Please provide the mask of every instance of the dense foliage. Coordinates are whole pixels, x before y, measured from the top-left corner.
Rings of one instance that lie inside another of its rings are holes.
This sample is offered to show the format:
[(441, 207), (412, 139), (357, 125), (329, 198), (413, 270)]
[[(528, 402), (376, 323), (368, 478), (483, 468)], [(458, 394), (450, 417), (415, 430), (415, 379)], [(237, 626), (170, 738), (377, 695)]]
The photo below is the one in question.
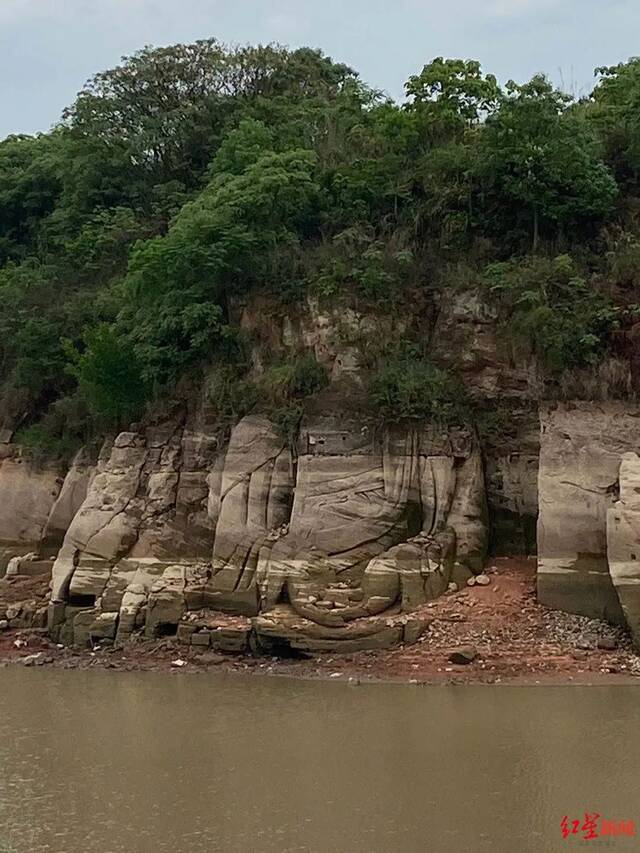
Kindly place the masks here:
[(386, 361), (372, 377), (370, 392), (373, 404), (384, 418), (391, 421), (409, 418), (425, 418), (443, 425), (464, 421), (468, 408), (464, 387), (456, 378), (446, 371), (435, 366), (427, 360), (407, 354)]
[[(322, 299), (347, 296), (389, 310), (410, 304), (417, 289), (458, 286), (455, 277), (438, 278), (437, 270), (465, 268), (495, 304), (512, 349), (536, 360), (548, 384), (566, 371), (595, 364), (611, 346), (612, 334), (634, 316), (640, 277), (640, 58), (599, 71), (593, 95), (577, 103), (542, 76), (502, 87), (474, 61), (436, 59), (406, 83), (407, 101), (397, 105), (366, 86), (354, 71), (309, 48), (292, 51), (276, 46), (230, 49), (211, 39), (188, 45), (143, 50), (88, 82), (52, 132), (34, 137), (13, 135), (0, 143), (0, 421), (29, 435), (65, 442), (138, 416), (148, 404), (208, 367), (210, 388), (224, 416), (233, 417), (267, 402), (293, 421), (301, 399), (324, 386), (322, 370), (299, 353), (267, 367), (262, 384), (248, 381), (246, 347), (233, 320), (233, 305), (250, 290), (261, 289), (290, 306), (310, 292)], [(418, 340), (414, 355), (382, 360), (371, 376), (371, 403), (385, 416), (455, 417), (460, 396), (457, 380), (426, 361)]]

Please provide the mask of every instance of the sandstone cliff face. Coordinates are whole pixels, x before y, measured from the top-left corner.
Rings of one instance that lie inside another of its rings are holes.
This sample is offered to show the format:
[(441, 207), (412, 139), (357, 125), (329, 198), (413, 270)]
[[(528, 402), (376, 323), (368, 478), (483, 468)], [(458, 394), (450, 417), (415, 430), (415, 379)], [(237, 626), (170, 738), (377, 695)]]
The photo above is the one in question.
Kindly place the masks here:
[[(71, 522), (54, 565), (50, 628), (61, 641), (82, 644), (90, 637), (126, 640), (136, 628), (151, 636), (193, 628), (194, 617), (224, 631), (217, 641), (240, 643), (228, 623), (215, 624), (217, 612), (254, 620), (234, 625), (245, 642), (251, 631), (263, 647), (281, 643), (300, 649), (376, 647), (403, 640), (409, 612), (445, 591), (454, 578), (462, 584), (482, 564), (488, 543), (483, 469), (479, 451), (470, 433), (441, 434), (424, 426), (386, 430), (376, 437), (367, 423), (349, 418), (310, 418), (303, 423), (296, 446), (290, 447), (263, 416), (247, 416), (234, 429), (227, 447), (218, 450), (216, 437), (170, 424), (120, 435), (103, 450), (83, 503)], [(411, 635), (415, 640), (420, 630), (412, 623)]]
[[(557, 608), (621, 623), (624, 618), (608, 560), (607, 517), (621, 498), (621, 464), (625, 455), (640, 446), (640, 413), (620, 403), (563, 405), (541, 412), (540, 507), (538, 530), (539, 565), (538, 591), (541, 602)], [(611, 519), (611, 544), (619, 540), (614, 515)], [(623, 506), (618, 514), (621, 522), (626, 511)]]
[[(429, 356), (434, 363), (454, 370), (461, 376), (471, 396), (495, 401), (488, 411), (504, 405), (511, 433), (507, 441), (502, 435), (497, 442), (484, 442), (482, 449), (485, 467), (491, 550), (502, 555), (536, 553), (536, 536), (539, 440), (536, 379), (528, 362), (515, 363), (499, 331), (496, 314), (477, 289), (467, 289), (451, 294), (439, 303), (427, 300), (424, 294), (417, 294), (410, 312), (381, 312), (332, 299), (327, 306), (312, 298), (294, 313), (282, 314), (265, 296), (254, 296), (238, 309), (238, 322), (255, 342), (253, 362), (259, 373), (263, 351), (312, 350), (320, 363), (325, 365), (334, 384), (346, 379), (356, 384), (362, 381), (360, 366), (370, 346), (378, 346), (384, 341), (396, 341), (411, 333), (428, 342)], [(332, 410), (338, 413), (349, 406), (347, 392)]]
[(86, 498), (88, 489), (96, 472), (95, 461), (85, 450), (81, 450), (76, 455), (71, 464), (49, 513), (41, 537), (41, 550), (54, 555), (61, 545), (67, 530)]
[[(282, 645), (301, 650), (377, 648), (418, 637), (422, 626), (410, 614), (453, 584), (462, 584), (483, 564), (489, 535), (484, 466), (476, 437), (463, 431), (442, 432), (425, 423), (379, 430), (364, 417), (346, 411), (341, 414), (307, 414), (294, 445), (287, 443), (265, 416), (251, 415), (236, 425), (226, 445), (205, 425), (170, 423), (120, 435), (104, 447), (83, 502), (71, 522), (54, 565), (49, 627), (62, 642), (85, 644), (89, 638), (125, 641), (135, 630), (154, 636), (176, 632), (185, 641), (231, 650), (245, 649), (250, 641), (275, 651)], [(542, 604), (627, 625), (640, 641), (640, 499), (640, 413), (619, 404), (576, 404), (546, 407), (541, 414), (538, 537), (539, 556), (538, 591)], [(513, 476), (512, 494), (518, 489), (534, 511), (530, 457), (511, 455), (503, 476)], [(71, 469), (57, 501), (78, 481), (79, 471)]]
[(252, 335), (254, 373), (260, 375), (264, 351), (312, 351), (331, 377), (330, 389), (308, 411), (295, 442), (285, 441), (265, 416), (246, 416), (223, 441), (214, 415), (208, 422), (203, 404), (196, 413), (122, 433), (105, 444), (96, 463), (80, 454), (40, 508), (25, 510), (33, 529), (17, 529), (22, 550), (36, 553), (13, 565), (15, 571), (35, 571), (46, 555), (54, 555), (49, 628), (61, 642), (83, 644), (91, 637), (123, 641), (138, 629), (152, 636), (176, 631), (200, 644), (243, 646), (250, 636), (267, 648), (282, 642), (297, 648), (373, 647), (416, 638), (421, 629), (405, 616), (454, 583), (463, 583), (482, 566), (488, 543), (487, 504), (481, 451), (472, 433), (443, 433), (427, 423), (383, 429), (358, 409), (363, 390), (361, 367), (363, 341), (402, 337), (411, 323), (433, 322), (430, 305), (420, 305), (420, 317), (377, 316), (343, 304), (326, 309), (313, 299), (294, 315), (281, 315), (258, 296), (239, 308), (241, 326)]
[[(117, 627), (127, 636), (134, 627), (143, 625), (149, 592), (155, 583), (160, 591), (162, 577), (172, 578), (172, 564), (179, 561), (197, 566), (199, 560), (209, 560), (213, 521), (209, 512), (210, 494), (208, 480), (215, 472), (217, 436), (204, 433), (197, 423), (183, 424), (172, 421), (140, 432), (123, 432), (104, 446), (84, 500), (69, 526), (53, 567), (52, 602), (70, 607), (55, 607), (51, 618), (56, 626), (67, 622), (65, 638), (80, 641), (82, 632), (95, 631), (106, 636), (115, 636)], [(74, 633), (74, 608), (78, 608), (78, 637)]]
[(27, 553), (39, 547), (49, 516), (55, 505), (63, 483), (63, 478), (59, 469), (55, 467), (34, 466), (20, 455), (18, 448), (6, 444), (0, 446), (5, 452), (5, 458), (0, 458), (0, 578), (4, 573), (8, 562), (13, 556)]
[(488, 305), (477, 290), (463, 290), (452, 294), (440, 305), (432, 336), (433, 340), (432, 353), (436, 361), (455, 370), (460, 374), (471, 391), (486, 398), (510, 398), (527, 399), (531, 397), (531, 373), (526, 364), (515, 364), (501, 344), (501, 337), (498, 330), (496, 311)]
[[(64, 477), (54, 468), (35, 469), (13, 447), (0, 456), (0, 568), (17, 554), (10, 571), (39, 575), (53, 565), (49, 627), (56, 639), (81, 645), (101, 638), (124, 642), (136, 631), (151, 637), (175, 632), (185, 642), (229, 650), (288, 647), (301, 650), (374, 648), (417, 639), (424, 625), (410, 614), (480, 568), (487, 553), (530, 554), (539, 549), (539, 600), (553, 607), (628, 624), (640, 643), (637, 559), (640, 555), (640, 504), (637, 498), (640, 411), (620, 403), (544, 406), (540, 415), (532, 404), (529, 371), (512, 365), (499, 346), (494, 318), (474, 293), (466, 293), (436, 311), (425, 304), (415, 318), (377, 317), (343, 305), (327, 310), (312, 300), (296, 317), (270, 313), (269, 305), (254, 299), (241, 309), (241, 325), (252, 333), (254, 370), (259, 375), (264, 349), (313, 351), (332, 379), (329, 387), (308, 407), (295, 441), (285, 440), (265, 415), (249, 415), (224, 436), (212, 405), (127, 431), (106, 442), (97, 461), (79, 453)], [(362, 337), (402, 335), (411, 323), (429, 320), (432, 358), (444, 364), (456, 361), (472, 393), (510, 403), (508, 432), (497, 440), (479, 439), (476, 431), (442, 430), (424, 422), (381, 428), (363, 409)]]
[(606, 527), (607, 539), (607, 555), (610, 575), (621, 605), (625, 621), (631, 632), (635, 645), (640, 647), (640, 568), (638, 564), (640, 557), (640, 458), (636, 452), (629, 452), (622, 455), (619, 472), (619, 499), (612, 508), (607, 509)]
[(499, 330), (496, 313), (477, 290), (469, 289), (453, 294), (439, 305), (432, 335), (431, 356), (436, 363), (456, 371), (462, 378), (472, 396), (496, 402), (487, 406), (489, 416), (497, 408), (504, 407), (508, 435), (502, 433), (497, 440), (486, 439), (483, 444), (490, 523), (491, 550), (498, 555), (536, 554), (536, 523), (538, 508), (539, 417), (535, 401), (537, 394), (535, 374), (528, 362), (515, 362)]

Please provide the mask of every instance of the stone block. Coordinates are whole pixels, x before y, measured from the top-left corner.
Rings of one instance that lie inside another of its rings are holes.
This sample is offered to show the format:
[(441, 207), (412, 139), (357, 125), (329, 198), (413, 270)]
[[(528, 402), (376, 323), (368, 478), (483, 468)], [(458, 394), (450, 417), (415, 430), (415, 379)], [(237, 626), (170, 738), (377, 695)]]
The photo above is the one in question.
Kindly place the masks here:
[(196, 630), (196, 626), (193, 624), (183, 622), (178, 624), (177, 633), (177, 638), (178, 642), (189, 645), (191, 642), (191, 638)]
[(250, 629), (217, 628), (211, 631), (211, 647), (217, 651), (233, 653), (241, 653), (247, 651), (248, 647)]

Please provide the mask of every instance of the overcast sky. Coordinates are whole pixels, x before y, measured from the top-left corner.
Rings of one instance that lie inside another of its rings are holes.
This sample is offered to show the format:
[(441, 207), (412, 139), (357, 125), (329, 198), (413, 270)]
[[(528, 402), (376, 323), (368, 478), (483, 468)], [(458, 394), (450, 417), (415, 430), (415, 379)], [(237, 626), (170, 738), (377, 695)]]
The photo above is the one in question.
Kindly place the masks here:
[(590, 92), (595, 65), (614, 64), (640, 52), (640, 0), (423, 0), (0, 0), (0, 138), (10, 133), (48, 130), (91, 74), (117, 64), (120, 58), (146, 44), (161, 45), (211, 36), (230, 43), (263, 43), (275, 41), (292, 46), (307, 45), (320, 47), (332, 57), (355, 67), (367, 82), (400, 98), (404, 81), (436, 55), (478, 59), (503, 81), (511, 77), (521, 82), (541, 70), (575, 94)]

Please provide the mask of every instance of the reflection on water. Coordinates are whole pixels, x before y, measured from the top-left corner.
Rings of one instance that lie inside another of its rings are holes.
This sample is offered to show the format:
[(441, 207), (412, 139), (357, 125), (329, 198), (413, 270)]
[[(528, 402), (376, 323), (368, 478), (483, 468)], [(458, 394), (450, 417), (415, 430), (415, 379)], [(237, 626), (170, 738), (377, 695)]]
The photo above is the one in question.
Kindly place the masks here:
[[(609, 818), (640, 821), (640, 760), (639, 691), (633, 687), (423, 687), (407, 685), (351, 685), (231, 676), (201, 676), (4, 669), (0, 673), (0, 851), (70, 853), (240, 852), (406, 853), (542, 853), (585, 848), (580, 838), (562, 840), (560, 818), (596, 811)], [(616, 838), (608, 843), (616, 849), (635, 849), (638, 840)]]

